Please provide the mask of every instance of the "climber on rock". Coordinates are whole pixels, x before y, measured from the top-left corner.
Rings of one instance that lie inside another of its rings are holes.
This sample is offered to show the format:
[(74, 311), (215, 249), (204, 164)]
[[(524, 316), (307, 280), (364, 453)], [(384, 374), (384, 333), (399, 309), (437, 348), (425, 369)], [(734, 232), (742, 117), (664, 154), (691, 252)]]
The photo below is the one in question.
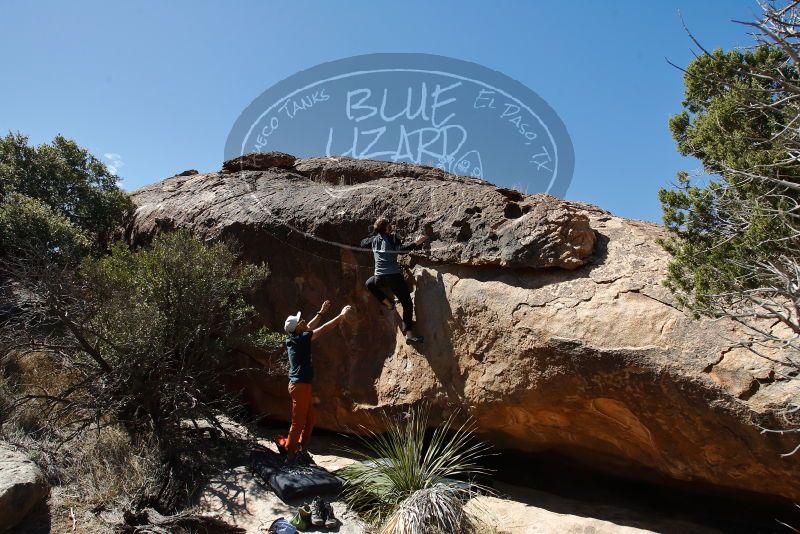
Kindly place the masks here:
[(308, 461), (307, 448), (315, 421), (315, 413), (312, 394), (313, 366), (311, 350), (313, 341), (317, 341), (322, 335), (329, 331), (350, 312), (351, 306), (344, 306), (339, 315), (318, 327), (322, 316), (330, 307), (330, 301), (326, 300), (322, 305), (319, 312), (308, 322), (301, 318), (301, 312), (291, 315), (285, 320), (284, 328), (288, 335), (286, 341), (289, 363), (289, 382), (288, 389), (292, 400), (291, 425), (288, 436), (282, 446), (286, 448), (288, 462), (294, 461), (297, 455), (302, 454)]
[(402, 329), (407, 343), (423, 343), (423, 337), (414, 335), (413, 330), (413, 304), (409, 289), (404, 279), (398, 259), (399, 255), (418, 249), (428, 239), (423, 235), (418, 236), (413, 243), (403, 245), (396, 235), (392, 232), (393, 228), (387, 218), (379, 217), (374, 223), (371, 235), (361, 241), (361, 247), (372, 249), (375, 263), (374, 275), (367, 280), (366, 287), (387, 309), (391, 310), (395, 308), (394, 300), (387, 296), (383, 290), (388, 288), (400, 302), (402, 306)]

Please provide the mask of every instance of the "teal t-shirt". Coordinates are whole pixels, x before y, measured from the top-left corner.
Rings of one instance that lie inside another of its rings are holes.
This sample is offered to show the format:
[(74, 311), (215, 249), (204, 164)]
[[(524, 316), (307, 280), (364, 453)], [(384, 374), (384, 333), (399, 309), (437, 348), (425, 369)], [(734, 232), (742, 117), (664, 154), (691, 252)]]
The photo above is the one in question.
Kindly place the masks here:
[(289, 334), (286, 341), (289, 363), (289, 382), (293, 384), (296, 383), (311, 383), (313, 378), (313, 369), (311, 355), (311, 345), (312, 331), (307, 331), (299, 334)]

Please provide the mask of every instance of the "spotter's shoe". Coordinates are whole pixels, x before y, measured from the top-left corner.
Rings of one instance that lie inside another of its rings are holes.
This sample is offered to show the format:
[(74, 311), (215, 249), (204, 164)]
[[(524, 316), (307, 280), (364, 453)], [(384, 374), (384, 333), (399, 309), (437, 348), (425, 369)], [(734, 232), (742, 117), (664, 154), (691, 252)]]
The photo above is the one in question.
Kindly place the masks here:
[(338, 525), (338, 521), (334, 514), (333, 508), (331, 504), (325, 501), (324, 505), (326, 513), (326, 517), (324, 527), (330, 530), (335, 529)]
[(325, 516), (326, 512), (325, 508), (325, 504), (321, 497), (317, 496), (313, 500), (310, 506), (311, 510), (311, 524), (317, 527), (321, 527), (325, 525)]

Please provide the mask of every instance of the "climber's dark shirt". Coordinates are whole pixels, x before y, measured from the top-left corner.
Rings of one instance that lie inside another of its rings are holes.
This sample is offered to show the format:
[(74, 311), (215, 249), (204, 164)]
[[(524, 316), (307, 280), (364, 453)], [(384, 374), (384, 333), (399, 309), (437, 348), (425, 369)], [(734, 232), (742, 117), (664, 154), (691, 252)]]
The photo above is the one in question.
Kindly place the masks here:
[(313, 378), (313, 370), (311, 354), (311, 345), (312, 331), (306, 331), (299, 334), (289, 334), (286, 341), (289, 363), (289, 382), (293, 384), (298, 383), (311, 383)]
[(374, 272), (375, 276), (381, 276), (401, 273), (401, 269), (398, 261), (398, 255), (408, 252), (418, 247), (413, 243), (404, 246), (395, 234), (388, 234), (378, 233), (370, 236), (361, 241), (361, 248), (371, 248), (373, 252), (375, 265)]

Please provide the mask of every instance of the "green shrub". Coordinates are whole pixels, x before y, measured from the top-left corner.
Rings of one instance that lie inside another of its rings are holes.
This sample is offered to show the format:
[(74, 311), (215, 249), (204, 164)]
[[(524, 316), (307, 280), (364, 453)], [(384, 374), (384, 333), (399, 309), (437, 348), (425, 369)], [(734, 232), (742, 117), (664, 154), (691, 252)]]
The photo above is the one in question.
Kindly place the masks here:
[(489, 473), (477, 462), (488, 453), (488, 446), (474, 439), (474, 422), (457, 424), (455, 414), (447, 419), (426, 438), (430, 407), (415, 407), (403, 418), (382, 417), (382, 426), (388, 430), (384, 433), (369, 431), (357, 439), (361, 447), (347, 450), (361, 461), (339, 471), (345, 480), (343, 498), (347, 505), (370, 523), (383, 526), (381, 532), (388, 534), (399, 534), (472, 532), (478, 522), (464, 510), (464, 505), (478, 491), (487, 489), (474, 481), (473, 477)]
[[(224, 243), (206, 245), (184, 230), (156, 237), (150, 248), (132, 251), (121, 242), (111, 247), (111, 254), (100, 258), (86, 257), (76, 274), (53, 273), (56, 278), (25, 287), (30, 304), (1, 329), (7, 342), (27, 344), (51, 359), (54, 376), (70, 377), (65, 385), (63, 379), (44, 383), (40, 391), (27, 397), (46, 402), (41, 414), (58, 420), (64, 426), (74, 425), (76, 431), (107, 420), (121, 423), (131, 430), (145, 428), (154, 433), (159, 443), (168, 447), (185, 433), (183, 421), (200, 421), (221, 429), (218, 414), (231, 412), (237, 405), (220, 378), (228, 369), (230, 351), (240, 343), (275, 343), (276, 338), (255, 327), (256, 311), (246, 299), (268, 277), (268, 267), (240, 263), (230, 246)], [(53, 326), (44, 340), (30, 334), (43, 330), (41, 324)]]
[(108, 408), (117, 419), (136, 425), (142, 423), (152, 426), (160, 440), (168, 440), (180, 431), (180, 421), (200, 419), (217, 426), (216, 413), (232, 408), (219, 374), (225, 370), (229, 352), (239, 343), (265, 337), (263, 331), (254, 333), (255, 308), (246, 299), (268, 276), (268, 267), (239, 263), (231, 247), (223, 243), (203, 244), (186, 230), (157, 236), (149, 249), (133, 251), (122, 244), (114, 244), (110, 255), (99, 259), (87, 258), (80, 270), (80, 280), (86, 305), (83, 311), (84, 320), (81, 327), (98, 358), (82, 356), (101, 370), (107, 365), (103, 383)]
[(800, 169), (793, 158), (798, 142), (797, 129), (792, 127), (798, 116), (798, 71), (789, 66), (787, 53), (779, 47), (761, 44), (750, 50), (716, 51), (698, 56), (687, 66), (684, 77), (685, 91), (682, 111), (670, 119), (669, 126), (681, 155), (698, 158), (707, 176), (695, 177), (686, 172), (679, 172), (675, 187), (659, 191), (664, 223), (671, 234), (660, 242), (672, 256), (665, 282), (680, 303), (699, 314), (717, 315), (731, 309), (744, 294), (759, 288), (775, 286), (774, 274), (762, 265), (783, 264), (783, 258), (797, 258), (800, 247), (797, 224), (798, 204), (800, 200)]
[(14, 194), (36, 200), (83, 231), (92, 242), (104, 246), (124, 217), (132, 208), (132, 203), (127, 194), (118, 187), (118, 177), (99, 160), (74, 142), (59, 135), (49, 144), (30, 146), (26, 135), (10, 133), (4, 137), (0, 137), (0, 204), (10, 201), (9, 196)]
[(0, 205), (0, 254), (4, 255), (4, 266), (6, 271), (16, 271), (22, 268), (31, 268), (31, 262), (37, 263), (40, 270), (50, 263), (52, 267), (61, 267), (65, 265), (75, 265), (83, 257), (91, 251), (93, 244), (87, 232), (40, 200), (16, 193), (10, 193)]
[[(87, 443), (87, 437), (108, 427), (124, 429), (134, 447), (144, 435), (157, 450), (159, 472), (149, 474), (156, 494), (141, 494), (139, 504), (169, 511), (186, 502), (213, 464), (226, 453), (218, 449), (240, 439), (229, 434), (225, 418), (237, 416), (241, 401), (226, 386), (226, 374), (238, 372), (229, 356), (239, 344), (273, 347), (279, 337), (258, 326), (255, 308), (247, 301), (268, 276), (267, 266), (241, 263), (230, 245), (223, 243), (204, 244), (186, 230), (156, 236), (150, 247), (133, 251), (120, 242), (111, 247), (109, 256), (86, 256), (77, 270), (48, 271), (47, 276), (32, 281), (24, 277), (18, 281), (28, 303), (0, 326), (0, 345), (17, 346), (20, 354), (6, 361), (15, 368), (15, 414), (2, 431), (16, 432), (33, 441), (31, 447), (46, 451), (54, 474), (70, 460), (51, 451), (74, 448), (69, 442)], [(103, 479), (117, 461), (110, 459), (109, 468), (97, 467), (96, 491), (102, 492)], [(227, 434), (232, 441), (209, 439)]]

